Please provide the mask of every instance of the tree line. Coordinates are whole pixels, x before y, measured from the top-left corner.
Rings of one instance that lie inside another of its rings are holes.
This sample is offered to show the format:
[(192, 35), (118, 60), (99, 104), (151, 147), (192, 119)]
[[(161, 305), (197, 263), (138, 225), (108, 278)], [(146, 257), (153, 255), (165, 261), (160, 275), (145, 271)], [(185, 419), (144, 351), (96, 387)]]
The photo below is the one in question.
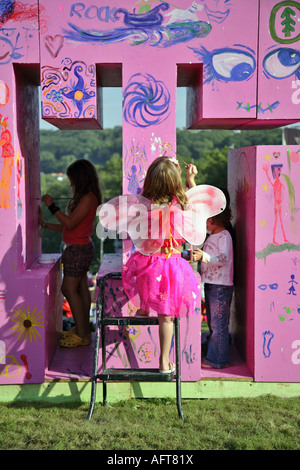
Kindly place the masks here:
[[(122, 185), (122, 126), (117, 126), (112, 129), (100, 130), (76, 130), (70, 131), (54, 130), (40, 130), (41, 183), (41, 194), (48, 193), (59, 200), (59, 205), (63, 211), (67, 203), (65, 199), (71, 196), (70, 185), (65, 175), (66, 169), (75, 159), (84, 158), (89, 160), (96, 166), (102, 182), (105, 201), (120, 194)], [(219, 187), (227, 187), (227, 156), (229, 148), (235, 148), (259, 145), (282, 145), (282, 128), (270, 130), (243, 130), (239, 131), (227, 130), (200, 130), (194, 131), (177, 129), (177, 153), (188, 163), (194, 163), (198, 170), (196, 184), (209, 184)], [(43, 234), (43, 252), (59, 252), (61, 247), (61, 234), (45, 230)], [(113, 242), (107, 240), (104, 245), (104, 252), (114, 252)], [(94, 242), (96, 246), (96, 253), (100, 253), (99, 241), (94, 234)], [(44, 207), (43, 209), (48, 221), (51, 221)], [(99, 266), (99, 259), (95, 259), (95, 268)]]

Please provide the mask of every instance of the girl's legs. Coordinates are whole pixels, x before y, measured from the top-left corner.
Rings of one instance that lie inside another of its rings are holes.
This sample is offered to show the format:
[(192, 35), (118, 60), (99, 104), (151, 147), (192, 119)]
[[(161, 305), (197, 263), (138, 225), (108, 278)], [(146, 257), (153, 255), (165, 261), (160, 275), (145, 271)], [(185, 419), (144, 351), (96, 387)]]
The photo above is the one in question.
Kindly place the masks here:
[(89, 292), (87, 293), (88, 288), (87, 279), (87, 274), (81, 277), (76, 277), (64, 276), (64, 277), (61, 289), (63, 294), (66, 298), (69, 303), (75, 321), (76, 329), (76, 334), (83, 339), (88, 339), (90, 336), (89, 317), (90, 303), (90, 297)]
[(205, 300), (209, 306), (210, 316), (210, 329), (211, 335), (209, 341), (207, 353), (204, 362), (216, 368), (221, 368), (229, 364), (229, 336), (228, 321), (230, 309), (230, 303), (233, 291), (233, 287), (229, 286), (209, 284), (205, 284)]
[(91, 303), (91, 297), (90, 292), (88, 286), (88, 277), (86, 273), (81, 279), (79, 286), (79, 293), (81, 297), (83, 304), (85, 321), (88, 325), (89, 332), (90, 332), (89, 323), (89, 319)]
[(159, 370), (164, 371), (170, 370), (170, 361), (169, 357), (172, 340), (173, 332), (173, 317), (164, 315), (162, 314), (158, 314), (159, 328), (160, 351), (159, 366)]

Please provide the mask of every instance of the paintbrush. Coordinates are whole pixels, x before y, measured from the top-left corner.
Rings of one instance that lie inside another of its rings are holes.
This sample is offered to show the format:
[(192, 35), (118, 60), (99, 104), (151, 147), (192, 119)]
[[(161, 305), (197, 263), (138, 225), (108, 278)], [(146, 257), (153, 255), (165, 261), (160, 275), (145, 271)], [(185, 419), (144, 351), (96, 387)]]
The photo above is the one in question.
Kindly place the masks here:
[[(64, 197), (56, 198), (58, 197), (53, 197), (53, 199), (58, 200), (68, 200), (72, 198), (70, 197)], [(38, 198), (34, 198), (37, 200), (41, 200), (41, 197), (36, 197)]]
[[(183, 158), (180, 156), (182, 155), (180, 155), (174, 151), (172, 147), (171, 146), (171, 150), (175, 155), (177, 157), (183, 162), (185, 166), (188, 166), (189, 164), (185, 162)], [(166, 155), (167, 151), (166, 149), (164, 152), (164, 156)]]

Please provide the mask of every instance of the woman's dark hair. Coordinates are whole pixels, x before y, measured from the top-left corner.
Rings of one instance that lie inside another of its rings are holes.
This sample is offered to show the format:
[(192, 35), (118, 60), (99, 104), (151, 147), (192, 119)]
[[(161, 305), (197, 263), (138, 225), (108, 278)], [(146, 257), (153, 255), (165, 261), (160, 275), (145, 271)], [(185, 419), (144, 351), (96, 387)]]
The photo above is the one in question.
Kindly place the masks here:
[(81, 198), (86, 194), (92, 191), (97, 198), (99, 206), (102, 202), (102, 193), (100, 187), (99, 178), (96, 169), (92, 163), (84, 159), (80, 159), (71, 164), (67, 169), (67, 174), (73, 186), (73, 196), (69, 203), (68, 208), (69, 212), (72, 212), (78, 204)]

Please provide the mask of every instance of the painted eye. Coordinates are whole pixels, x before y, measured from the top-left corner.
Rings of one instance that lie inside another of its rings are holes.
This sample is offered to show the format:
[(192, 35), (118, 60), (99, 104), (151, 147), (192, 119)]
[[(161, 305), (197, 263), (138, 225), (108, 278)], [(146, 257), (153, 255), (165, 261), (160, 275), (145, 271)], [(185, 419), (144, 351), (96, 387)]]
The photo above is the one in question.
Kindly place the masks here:
[(236, 52), (230, 51), (228, 52), (222, 52), (212, 55), (212, 64), (216, 73), (221, 80), (230, 81), (242, 81), (246, 80), (251, 76), (255, 69), (255, 62), (252, 56), (241, 52)]
[(256, 68), (256, 62), (253, 54), (250, 53), (241, 49), (225, 48), (215, 50), (211, 52), (207, 51), (203, 46), (199, 50), (193, 49), (196, 54), (200, 56), (204, 66), (204, 83), (214, 82), (215, 80), (228, 82), (233, 81), (244, 81), (250, 79)]
[(280, 48), (271, 52), (266, 55), (263, 61), (263, 66), (265, 73), (269, 76), (273, 78), (279, 79), (283, 79), (288, 77), (294, 74), (300, 79), (300, 52), (294, 49), (290, 48)]

